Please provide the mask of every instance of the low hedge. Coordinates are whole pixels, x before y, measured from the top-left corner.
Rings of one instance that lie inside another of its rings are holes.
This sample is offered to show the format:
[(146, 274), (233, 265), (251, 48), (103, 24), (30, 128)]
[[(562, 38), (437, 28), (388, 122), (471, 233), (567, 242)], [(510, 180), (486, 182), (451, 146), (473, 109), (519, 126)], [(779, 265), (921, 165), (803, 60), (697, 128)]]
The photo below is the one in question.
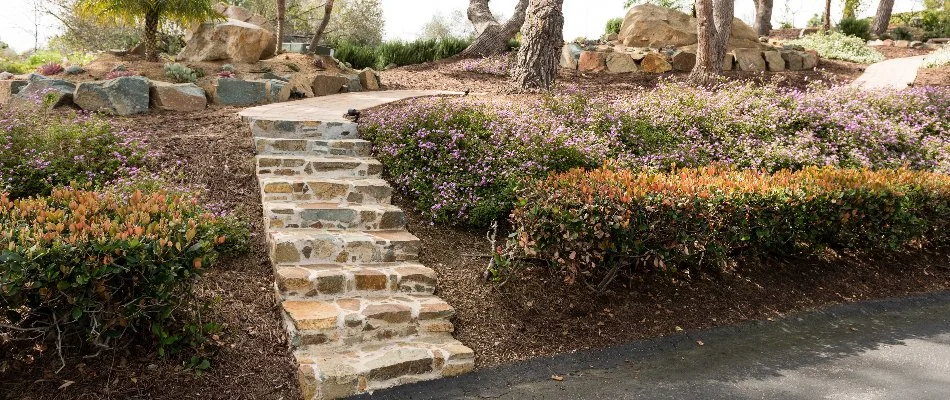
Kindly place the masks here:
[(198, 199), (190, 194), (122, 189), (95, 191), (60, 187), (47, 196), (15, 200), (0, 192), (0, 311), (10, 323), (28, 329), (44, 328), (52, 331), (79, 332), (91, 341), (99, 341), (133, 332), (154, 337), (161, 354), (179, 345), (194, 346), (189, 342), (209, 328), (181, 315), (187, 311), (199, 309), (192, 301), (190, 286), (194, 278), (216, 261), (222, 253), (246, 250), (249, 232), (248, 227), (236, 219), (207, 211), (198, 204)]
[(828, 248), (870, 251), (900, 249), (915, 241), (945, 242), (950, 236), (950, 176), (902, 169), (873, 171), (865, 169), (839, 169), (828, 167), (810, 167), (795, 172), (784, 170), (773, 173), (714, 167), (678, 169), (670, 172), (636, 172), (605, 167), (591, 171), (575, 170), (538, 180), (521, 191), (519, 202), (511, 217), (516, 233), (517, 247), (528, 255), (549, 261), (564, 271), (567, 281), (602, 276), (615, 265), (652, 268), (672, 272), (680, 269), (724, 265), (731, 257), (742, 254), (814, 254)]

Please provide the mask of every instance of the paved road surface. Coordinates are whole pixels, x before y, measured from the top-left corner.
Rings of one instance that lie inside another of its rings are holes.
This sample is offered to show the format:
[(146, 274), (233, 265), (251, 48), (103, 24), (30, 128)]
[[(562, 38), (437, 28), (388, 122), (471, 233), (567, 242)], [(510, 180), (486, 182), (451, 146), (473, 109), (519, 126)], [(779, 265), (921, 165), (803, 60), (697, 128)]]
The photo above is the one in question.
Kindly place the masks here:
[(888, 60), (870, 65), (860, 77), (852, 83), (852, 85), (867, 89), (889, 88), (900, 89), (906, 88), (915, 81), (921, 64), (923, 60), (926, 56), (916, 56), (914, 57), (900, 58)]
[[(909, 298), (858, 303), (792, 316), (775, 321), (753, 322), (635, 343), (608, 349), (540, 359), (476, 372), (462, 377), (409, 385), (362, 397), (368, 399), (760, 399), (925, 399), (950, 400), (950, 292)], [(554, 374), (565, 377), (561, 382), (550, 379)]]

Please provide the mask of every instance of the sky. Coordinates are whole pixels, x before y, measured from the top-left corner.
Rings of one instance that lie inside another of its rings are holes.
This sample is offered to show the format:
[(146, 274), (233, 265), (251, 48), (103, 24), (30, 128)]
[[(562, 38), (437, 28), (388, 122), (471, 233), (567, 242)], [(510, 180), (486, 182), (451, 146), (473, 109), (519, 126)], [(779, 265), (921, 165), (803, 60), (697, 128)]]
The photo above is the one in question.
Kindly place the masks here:
[[(455, 11), (466, 9), (469, 0), (381, 0), (386, 20), (385, 35), (387, 39), (413, 40), (417, 37), (426, 23), (438, 12), (449, 18)], [(0, 0), (0, 39), (19, 52), (34, 48), (34, 31), (39, 31), (39, 41), (42, 47), (50, 37), (59, 31), (59, 26), (52, 17), (45, 16), (39, 20), (39, 29), (35, 29), (31, 3), (38, 0)], [(565, 29), (564, 38), (571, 39), (582, 36), (592, 38), (602, 35), (607, 19), (624, 15), (623, 0), (564, 0)], [(779, 22), (794, 19), (795, 25), (801, 27), (812, 15), (822, 12), (823, 0), (775, 0), (773, 22), (776, 27)], [(736, 16), (750, 23), (754, 15), (753, 0), (736, 0)], [(517, 0), (493, 0), (489, 3), (494, 11), (506, 16), (511, 15)], [(899, 12), (922, 9), (921, 0), (896, 0), (895, 12)], [(877, 0), (863, 0), (868, 4), (863, 11), (862, 16), (872, 16), (877, 6)], [(842, 0), (834, 0), (832, 15), (840, 15)], [(791, 12), (786, 12), (786, 3)]]

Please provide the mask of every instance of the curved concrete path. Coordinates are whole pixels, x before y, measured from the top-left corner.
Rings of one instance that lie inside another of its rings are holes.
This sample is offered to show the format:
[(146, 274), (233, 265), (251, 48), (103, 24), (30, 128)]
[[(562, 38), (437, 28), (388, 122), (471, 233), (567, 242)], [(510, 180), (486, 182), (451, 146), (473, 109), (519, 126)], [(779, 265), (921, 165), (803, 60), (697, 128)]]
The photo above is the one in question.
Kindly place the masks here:
[[(568, 354), (483, 370), (457, 378), (405, 386), (363, 397), (370, 400), (399, 399), (593, 399), (807, 399), (950, 400), (950, 292), (908, 298), (872, 301), (836, 306), (818, 311), (788, 316), (774, 321), (758, 321), (659, 338), (606, 349)], [(552, 375), (563, 377), (561, 381), (552, 380)]]
[(903, 89), (912, 85), (916, 79), (921, 64), (926, 56), (911, 57), (892, 59), (870, 65), (860, 77), (851, 84), (864, 89), (880, 89), (884, 88), (893, 89)]

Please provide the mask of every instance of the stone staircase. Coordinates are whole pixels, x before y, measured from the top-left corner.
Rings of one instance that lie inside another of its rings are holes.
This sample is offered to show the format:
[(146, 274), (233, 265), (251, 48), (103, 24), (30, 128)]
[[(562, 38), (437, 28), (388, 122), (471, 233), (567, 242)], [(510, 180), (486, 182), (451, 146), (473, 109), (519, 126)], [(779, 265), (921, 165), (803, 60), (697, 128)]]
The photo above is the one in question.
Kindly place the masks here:
[(417, 262), (421, 241), (407, 231), (405, 213), (391, 204), (392, 188), (381, 177), (383, 166), (371, 156), (371, 144), (358, 138), (356, 125), (342, 117), (348, 108), (363, 109), (406, 98), (450, 93), (434, 92), (393, 91), (337, 95), (247, 109), (240, 114), (251, 129), (257, 152), (257, 172), (262, 194), (269, 249), (276, 276), (276, 288), (282, 302), (285, 323), (299, 368), (298, 377), (304, 399), (333, 399), (413, 382), (463, 374), (474, 369), (474, 353), (452, 337), (454, 309), (434, 294), (438, 280), (435, 271)]

